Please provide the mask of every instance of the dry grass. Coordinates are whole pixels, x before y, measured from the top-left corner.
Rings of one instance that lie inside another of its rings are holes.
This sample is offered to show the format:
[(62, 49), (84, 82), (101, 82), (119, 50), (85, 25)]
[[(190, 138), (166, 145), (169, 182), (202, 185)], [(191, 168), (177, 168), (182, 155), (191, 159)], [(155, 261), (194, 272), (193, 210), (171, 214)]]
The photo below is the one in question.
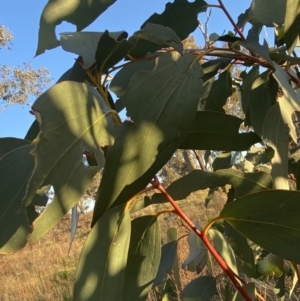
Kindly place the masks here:
[(72, 300), (72, 293), (75, 276), (76, 265), (84, 241), (88, 233), (91, 217), (90, 213), (85, 215), (81, 215), (79, 225), (73, 245), (69, 257), (67, 255), (69, 244), (71, 223), (69, 218), (65, 218), (47, 235), (37, 243), (31, 246), (27, 246), (22, 250), (12, 255), (0, 255), (0, 281), (1, 285), (0, 290), (0, 301), (60, 301), (65, 301)]
[[(64, 218), (50, 233), (41, 239), (36, 244), (26, 246), (23, 250), (11, 255), (0, 255), (0, 301), (71, 301), (77, 263), (83, 243), (86, 238), (90, 228), (91, 214), (80, 215), (77, 232), (69, 256), (67, 254), (69, 245), (71, 221), (69, 217)], [(208, 218), (215, 216), (218, 210), (223, 206), (224, 200), (219, 197), (214, 200), (211, 209), (205, 209), (204, 202), (205, 194), (195, 194), (189, 198), (187, 203), (182, 204), (184, 210), (194, 221), (198, 220), (203, 227), (206, 223)], [(178, 228), (179, 237), (188, 233), (180, 220), (174, 215), (164, 215), (160, 215), (163, 242), (165, 243), (165, 233), (168, 227), (172, 226)], [(179, 243), (179, 250), (178, 255), (179, 267), (188, 255), (188, 247), (185, 236)], [(180, 273), (181, 289), (198, 275), (197, 274), (181, 269)], [(158, 297), (153, 295), (147, 300), (156, 301)], [(178, 296), (175, 300), (180, 300), (180, 291), (179, 289)]]

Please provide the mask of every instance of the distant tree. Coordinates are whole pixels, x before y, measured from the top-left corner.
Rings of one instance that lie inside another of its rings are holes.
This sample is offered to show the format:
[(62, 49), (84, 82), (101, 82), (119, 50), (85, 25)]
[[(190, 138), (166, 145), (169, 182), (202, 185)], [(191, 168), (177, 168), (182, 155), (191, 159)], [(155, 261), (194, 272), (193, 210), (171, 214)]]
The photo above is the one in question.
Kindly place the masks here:
[[(30, 63), (24, 63), (24, 66), (14, 66), (0, 65), (0, 112), (1, 112), (10, 105), (15, 104), (22, 104), (20, 105), (30, 104), (29, 99), (29, 95), (39, 96), (43, 91), (46, 86), (51, 82), (50, 73), (46, 68), (33, 69)], [(2, 25), (0, 25), (0, 49), (2, 48), (10, 50), (11, 41), (13, 40), (13, 35), (11, 31)]]

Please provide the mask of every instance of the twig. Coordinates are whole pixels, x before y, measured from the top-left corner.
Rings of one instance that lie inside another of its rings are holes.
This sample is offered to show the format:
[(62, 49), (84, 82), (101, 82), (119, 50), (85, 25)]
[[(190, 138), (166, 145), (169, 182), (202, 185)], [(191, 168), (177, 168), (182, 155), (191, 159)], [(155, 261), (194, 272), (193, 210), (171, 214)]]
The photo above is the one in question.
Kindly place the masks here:
[(243, 33), (242, 32), (238, 27), (227, 10), (222, 1), (223, 0), (218, 0), (219, 4), (220, 4), (220, 8), (222, 9), (233, 26), (235, 30), (239, 35), (242, 40), (245, 41), (246, 41), (246, 40)]
[(160, 191), (170, 203), (174, 208), (176, 212), (187, 224), (196, 234), (203, 242), (216, 260), (223, 270), (231, 280), (233, 284), (244, 298), (244, 299), (248, 301), (252, 301), (252, 299), (243, 288), (240, 283), (237, 279), (238, 276), (233, 272), (224, 260), (218, 253), (213, 246), (205, 233), (199, 230), (185, 214), (177, 204), (173, 198), (169, 195), (156, 177), (155, 177), (153, 181), (151, 182), (152, 186)]

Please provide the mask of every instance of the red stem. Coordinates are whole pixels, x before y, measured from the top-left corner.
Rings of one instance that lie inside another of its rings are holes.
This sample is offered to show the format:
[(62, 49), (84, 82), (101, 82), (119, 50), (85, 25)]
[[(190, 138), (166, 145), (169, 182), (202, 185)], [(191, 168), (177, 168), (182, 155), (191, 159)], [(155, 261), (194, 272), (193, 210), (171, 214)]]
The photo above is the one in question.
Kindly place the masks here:
[(233, 26), (236, 31), (239, 35), (242, 40), (244, 41), (246, 40), (241, 30), (239, 29), (229, 13), (223, 3), (222, 0), (218, 0), (219, 4), (220, 4), (220, 8), (222, 9)]
[(185, 221), (188, 225), (197, 235), (201, 239), (218, 263), (222, 268), (227, 275), (231, 280), (233, 284), (244, 298), (244, 299), (248, 301), (252, 301), (252, 299), (246, 292), (240, 284), (236, 277), (235, 273), (233, 272), (224, 260), (218, 253), (208, 239), (204, 232), (199, 230), (193, 223), (185, 214), (177, 204), (173, 198), (171, 197), (160, 183), (156, 177), (152, 182), (152, 186), (160, 191), (167, 199), (173, 207), (178, 215)]

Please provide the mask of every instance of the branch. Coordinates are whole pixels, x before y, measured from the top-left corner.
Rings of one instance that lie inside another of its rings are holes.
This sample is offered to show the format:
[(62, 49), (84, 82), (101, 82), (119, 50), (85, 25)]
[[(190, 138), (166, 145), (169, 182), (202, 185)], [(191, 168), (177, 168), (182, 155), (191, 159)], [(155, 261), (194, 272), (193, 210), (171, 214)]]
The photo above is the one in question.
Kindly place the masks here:
[(224, 260), (218, 253), (213, 246), (204, 232), (199, 230), (193, 223), (185, 214), (177, 204), (175, 201), (167, 192), (156, 177), (151, 183), (153, 187), (157, 189), (163, 194), (173, 207), (178, 216), (180, 216), (204, 243), (212, 255), (216, 260), (223, 270), (231, 280), (233, 284), (244, 298), (244, 299), (248, 301), (252, 301), (252, 299), (243, 288), (238, 280), (239, 276), (234, 273), (227, 264)]
[(222, 1), (223, 0), (218, 0), (219, 4), (220, 4), (220, 8), (222, 9), (233, 26), (235, 30), (239, 35), (242, 40), (244, 41), (246, 40), (243, 33), (242, 32), (238, 27), (227, 10)]

